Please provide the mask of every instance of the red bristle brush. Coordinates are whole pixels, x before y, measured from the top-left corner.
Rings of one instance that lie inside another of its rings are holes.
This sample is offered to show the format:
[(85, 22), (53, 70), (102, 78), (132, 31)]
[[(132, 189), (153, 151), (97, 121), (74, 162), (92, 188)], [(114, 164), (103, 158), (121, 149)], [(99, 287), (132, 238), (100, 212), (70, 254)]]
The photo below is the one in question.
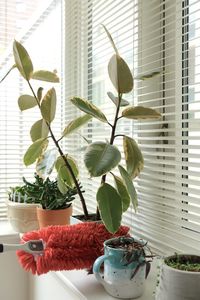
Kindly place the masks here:
[(24, 269), (38, 275), (44, 274), (50, 271), (82, 269), (91, 269), (96, 258), (103, 254), (103, 245), (104, 241), (113, 237), (128, 235), (129, 228), (125, 226), (121, 226), (117, 233), (113, 234), (108, 232), (103, 224), (91, 222), (78, 223), (80, 224), (61, 226), (51, 226), (43, 228), (37, 231), (28, 232), (23, 235), (22, 240), (23, 243), (33, 240), (42, 240), (44, 244), (44, 251), (40, 254), (32, 254), (28, 253), (23, 250), (18, 250), (17, 254), (19, 261)]

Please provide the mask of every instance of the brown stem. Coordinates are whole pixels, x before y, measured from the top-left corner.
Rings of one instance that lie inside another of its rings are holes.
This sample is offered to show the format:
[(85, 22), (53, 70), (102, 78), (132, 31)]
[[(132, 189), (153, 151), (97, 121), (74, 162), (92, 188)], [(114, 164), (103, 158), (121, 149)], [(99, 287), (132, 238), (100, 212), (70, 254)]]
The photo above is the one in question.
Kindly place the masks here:
[(100, 213), (97, 205), (96, 214), (96, 220), (98, 220), (96, 221), (101, 220)]
[[(63, 159), (68, 170), (73, 180), (77, 190), (82, 206), (85, 218), (86, 219), (88, 219), (89, 216), (85, 200), (82, 193), (81, 189), (74, 173), (67, 159), (54, 135), (51, 128), (50, 124), (46, 121), (45, 121), (50, 133), (52, 139), (60, 155)], [(39, 109), (41, 108), (40, 103), (29, 81), (27, 81), (30, 88), (32, 92), (35, 99), (36, 99)]]
[(115, 117), (111, 133), (110, 142), (111, 146), (113, 144), (115, 137), (115, 133), (118, 120), (118, 116), (120, 107), (121, 100), (122, 98), (122, 94), (118, 92), (118, 103), (115, 115)]
[[(118, 103), (116, 111), (113, 125), (111, 125), (112, 127), (111, 135), (110, 140), (110, 145), (113, 145), (115, 137), (116, 137), (115, 134), (116, 129), (118, 120), (119, 119), (118, 117), (120, 106), (121, 101), (122, 97), (122, 94), (118, 92)], [(104, 174), (101, 179), (101, 184), (105, 183), (106, 181), (106, 174)], [(97, 208), (96, 213), (96, 217), (100, 218), (100, 215), (98, 207)]]

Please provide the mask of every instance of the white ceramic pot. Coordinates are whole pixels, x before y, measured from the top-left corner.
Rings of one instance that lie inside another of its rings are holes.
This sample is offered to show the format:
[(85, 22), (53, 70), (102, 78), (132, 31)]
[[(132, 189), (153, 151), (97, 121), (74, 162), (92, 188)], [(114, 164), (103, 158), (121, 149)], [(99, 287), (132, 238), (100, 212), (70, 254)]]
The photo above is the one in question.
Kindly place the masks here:
[(36, 207), (38, 207), (41, 205), (37, 204), (33, 204), (19, 203), (7, 200), (8, 216), (8, 221), (9, 219), (11, 225), (16, 232), (23, 233), (30, 231), (39, 229), (38, 219), (37, 218)]
[[(200, 298), (200, 272), (191, 272), (179, 270), (174, 268), (170, 267), (164, 263), (162, 264), (160, 271), (160, 275), (159, 284), (157, 288), (156, 295), (156, 300), (199, 300)], [(200, 262), (200, 256), (198, 256), (199, 260), (199, 264)], [(187, 255), (190, 256), (192, 255)]]

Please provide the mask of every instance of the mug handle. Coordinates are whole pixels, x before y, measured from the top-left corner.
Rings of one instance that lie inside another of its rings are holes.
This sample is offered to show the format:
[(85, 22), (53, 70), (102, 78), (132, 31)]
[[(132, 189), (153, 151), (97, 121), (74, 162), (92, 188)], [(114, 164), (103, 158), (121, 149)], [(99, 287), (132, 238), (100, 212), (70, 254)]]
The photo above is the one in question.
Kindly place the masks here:
[(100, 270), (101, 265), (103, 264), (105, 260), (109, 260), (114, 258), (114, 256), (112, 255), (103, 255), (99, 257), (95, 260), (95, 261), (93, 265), (93, 272), (97, 280), (103, 284), (104, 282), (103, 277), (102, 279), (103, 274)]

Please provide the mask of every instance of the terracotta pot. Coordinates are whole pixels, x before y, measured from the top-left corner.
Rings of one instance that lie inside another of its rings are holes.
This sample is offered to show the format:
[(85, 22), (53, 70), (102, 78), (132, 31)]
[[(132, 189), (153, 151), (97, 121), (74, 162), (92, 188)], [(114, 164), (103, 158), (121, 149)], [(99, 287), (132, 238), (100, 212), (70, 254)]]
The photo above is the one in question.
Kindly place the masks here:
[(39, 205), (37, 204), (33, 204), (19, 203), (7, 200), (8, 215), (8, 219), (12, 227), (16, 232), (23, 233), (30, 231), (39, 229), (39, 225), (38, 223), (36, 209)]
[(38, 207), (37, 210), (37, 215), (40, 229), (41, 228), (46, 227), (52, 225), (66, 225), (70, 224), (70, 218), (72, 214), (72, 206), (71, 206), (68, 208), (57, 210), (46, 210)]

